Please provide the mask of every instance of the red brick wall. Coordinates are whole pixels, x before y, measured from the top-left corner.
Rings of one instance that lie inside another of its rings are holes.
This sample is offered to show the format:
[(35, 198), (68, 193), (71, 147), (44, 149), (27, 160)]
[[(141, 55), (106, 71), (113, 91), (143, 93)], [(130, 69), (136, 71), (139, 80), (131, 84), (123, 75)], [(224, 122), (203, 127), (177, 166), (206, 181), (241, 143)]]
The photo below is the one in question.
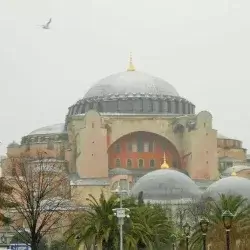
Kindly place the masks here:
[[(108, 151), (109, 159), (109, 168), (116, 168), (116, 159), (120, 159), (121, 163), (121, 167), (126, 168), (127, 159), (131, 159), (132, 163), (132, 168), (139, 168), (138, 163), (139, 158), (144, 160), (144, 168), (150, 168), (150, 159), (155, 160), (155, 168), (160, 168), (163, 161), (163, 155), (165, 150), (165, 152), (168, 164), (172, 167), (175, 162), (176, 167), (180, 167), (180, 162), (179, 155), (174, 146), (166, 139), (158, 135), (146, 132), (139, 132), (124, 136), (111, 145)], [(128, 147), (129, 143), (133, 143), (137, 145), (138, 137), (144, 142), (149, 143), (153, 143), (153, 152), (129, 152)], [(121, 149), (117, 152), (117, 143)]]

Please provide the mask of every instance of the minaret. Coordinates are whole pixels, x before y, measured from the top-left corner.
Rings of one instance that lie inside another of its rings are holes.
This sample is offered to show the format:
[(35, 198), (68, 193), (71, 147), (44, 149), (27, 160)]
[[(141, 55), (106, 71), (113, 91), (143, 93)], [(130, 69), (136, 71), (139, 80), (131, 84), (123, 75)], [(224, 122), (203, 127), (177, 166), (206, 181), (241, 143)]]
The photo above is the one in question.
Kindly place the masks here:
[(135, 68), (133, 64), (132, 53), (130, 53), (130, 57), (129, 64), (127, 71), (135, 71)]
[(169, 166), (166, 161), (166, 156), (164, 151), (163, 164), (161, 165), (161, 169), (169, 169)]

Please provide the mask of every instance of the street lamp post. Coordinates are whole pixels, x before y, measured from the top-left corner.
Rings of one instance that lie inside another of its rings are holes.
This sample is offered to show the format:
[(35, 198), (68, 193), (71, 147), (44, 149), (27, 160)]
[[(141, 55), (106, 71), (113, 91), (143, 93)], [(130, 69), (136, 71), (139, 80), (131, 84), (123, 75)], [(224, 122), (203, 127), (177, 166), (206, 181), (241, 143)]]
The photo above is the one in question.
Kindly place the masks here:
[(177, 238), (175, 234), (172, 234), (171, 237), (172, 246), (172, 250), (176, 250), (176, 240)]
[(203, 250), (206, 250), (206, 237), (208, 229), (209, 223), (209, 222), (206, 218), (202, 218), (200, 221), (200, 228), (202, 233), (203, 241)]
[(222, 217), (224, 226), (226, 230), (226, 244), (227, 248), (225, 249), (230, 250), (230, 232), (232, 225), (232, 223), (234, 215), (228, 210), (227, 210), (223, 212)]
[(186, 237), (186, 250), (190, 249), (189, 248), (189, 240), (191, 227), (190, 227), (189, 223), (186, 222), (184, 226), (184, 233)]
[(128, 208), (124, 208), (122, 202), (122, 197), (123, 195), (128, 193), (128, 191), (126, 190), (121, 190), (120, 186), (118, 186), (118, 188), (114, 191), (118, 196), (119, 194), (120, 200), (120, 207), (115, 209), (113, 209), (114, 214), (118, 219), (118, 223), (120, 227), (120, 250), (123, 250), (123, 229), (124, 219), (125, 217), (129, 218), (130, 217), (129, 214), (130, 210)]

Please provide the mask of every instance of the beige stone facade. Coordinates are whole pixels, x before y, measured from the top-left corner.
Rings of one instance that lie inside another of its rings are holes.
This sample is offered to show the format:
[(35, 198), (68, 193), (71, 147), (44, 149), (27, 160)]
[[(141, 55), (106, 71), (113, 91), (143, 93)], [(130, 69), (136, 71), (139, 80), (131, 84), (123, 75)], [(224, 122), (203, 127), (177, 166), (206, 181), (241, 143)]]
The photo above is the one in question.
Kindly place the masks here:
[[(180, 96), (173, 86), (164, 80), (137, 71), (134, 69), (112, 75), (101, 80), (90, 89), (81, 100), (70, 106), (64, 123), (38, 129), (23, 137), (21, 144), (11, 143), (8, 148), (7, 157), (23, 154), (36, 155), (37, 150), (44, 150), (48, 157), (65, 161), (66, 170), (71, 179), (72, 191), (80, 193), (79, 199), (84, 204), (89, 193), (98, 196), (102, 190), (108, 195), (116, 185), (114, 185), (118, 177), (123, 180), (128, 189), (143, 175), (160, 167), (163, 161), (163, 155), (166, 154), (168, 164), (172, 167), (187, 174), (193, 179), (199, 181), (211, 181), (219, 179), (220, 159), (224, 157), (229, 157), (241, 161), (246, 161), (246, 151), (242, 146), (242, 142), (223, 137), (217, 134), (217, 130), (213, 126), (212, 114), (206, 110), (195, 114), (195, 105)], [(12, 174), (7, 164), (3, 164), (3, 175)], [(115, 169), (120, 169), (120, 173), (114, 173)]]

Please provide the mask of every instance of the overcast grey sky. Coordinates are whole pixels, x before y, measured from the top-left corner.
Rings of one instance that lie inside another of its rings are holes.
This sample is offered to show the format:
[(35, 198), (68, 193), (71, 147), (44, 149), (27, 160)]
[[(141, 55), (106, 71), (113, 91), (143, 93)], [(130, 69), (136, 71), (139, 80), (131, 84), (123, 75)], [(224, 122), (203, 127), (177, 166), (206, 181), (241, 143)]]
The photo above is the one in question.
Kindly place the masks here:
[[(214, 126), (222, 134), (243, 140), (244, 146), (250, 148), (250, 139), (249, 135), (250, 121), (249, 109), (250, 103), (249, 95), (250, 91), (250, 0), (244, 0), (129, 0), (95, 0), (89, 1), (73, 0), (0, 0), (0, 87), (0, 138), (3, 142), (0, 153), (5, 152), (6, 145), (14, 140), (19, 142), (21, 137), (42, 126), (64, 122), (68, 107), (82, 97), (91, 84), (103, 77), (125, 70), (128, 63), (129, 51), (133, 52), (134, 64), (138, 70), (163, 78), (171, 83), (181, 95), (196, 104), (196, 111), (207, 110), (213, 114)], [(51, 30), (43, 30), (38, 25), (44, 24), (51, 16), (53, 20)]]

